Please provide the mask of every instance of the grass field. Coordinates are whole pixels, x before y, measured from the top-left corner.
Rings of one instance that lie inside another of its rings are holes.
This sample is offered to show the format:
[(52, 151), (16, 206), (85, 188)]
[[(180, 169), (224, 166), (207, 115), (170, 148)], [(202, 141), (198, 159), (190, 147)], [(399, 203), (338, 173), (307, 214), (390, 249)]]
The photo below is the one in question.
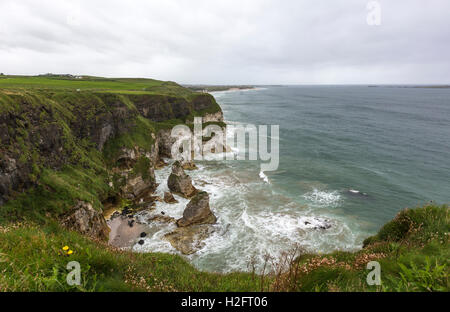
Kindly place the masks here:
[(0, 76), (0, 89), (42, 89), (84, 91), (100, 91), (130, 94), (159, 94), (179, 96), (185, 97), (191, 95), (192, 91), (179, 85), (174, 82), (140, 78), (108, 78), (84, 76), (80, 78), (53, 75), (55, 76)]

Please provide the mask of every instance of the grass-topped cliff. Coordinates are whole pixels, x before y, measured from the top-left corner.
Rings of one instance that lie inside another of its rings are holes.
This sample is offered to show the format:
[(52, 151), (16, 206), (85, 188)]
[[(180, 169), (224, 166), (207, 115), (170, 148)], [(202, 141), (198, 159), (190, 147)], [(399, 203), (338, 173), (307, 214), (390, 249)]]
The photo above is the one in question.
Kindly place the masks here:
[[(140, 188), (150, 192), (155, 186), (153, 170), (163, 149), (161, 132), (179, 123), (190, 124), (194, 116), (205, 116), (222, 112), (213, 97), (208, 94), (193, 92), (174, 83), (147, 79), (117, 79), (49, 75), (40, 77), (0, 76), (0, 291), (256, 291), (264, 290), (299, 291), (448, 291), (449, 228), (448, 206), (429, 206), (402, 211), (377, 234), (364, 242), (364, 248), (356, 252), (337, 252), (327, 255), (312, 255), (299, 252), (286, 255), (281, 261), (280, 270), (268, 275), (248, 273), (217, 274), (198, 271), (179, 256), (155, 253), (139, 254), (112, 248), (104, 240), (89, 238), (75, 231), (62, 227), (60, 220), (79, 201), (90, 203), (97, 211), (101, 211), (103, 204), (111, 198), (123, 199), (130, 202), (139, 198), (136, 189), (128, 188), (128, 180), (138, 180)], [(82, 286), (69, 286), (66, 282), (66, 264), (71, 260), (79, 261), (82, 271)], [(381, 286), (369, 286), (366, 282), (367, 273), (366, 264), (373, 259), (381, 264)], [(74, 252), (68, 256), (61, 248), (67, 245)]]
[(101, 208), (101, 201), (117, 190), (107, 184), (111, 174), (109, 170), (122, 148), (138, 148), (145, 152), (151, 152), (158, 130), (182, 123), (189, 123), (196, 116), (203, 116), (209, 113), (220, 112), (220, 108), (211, 95), (193, 92), (174, 83), (147, 79), (121, 79), (89, 78), (83, 79), (60, 77), (18, 77), (2, 76), (0, 80), (0, 202), (0, 220), (8, 221), (19, 220), (23, 217), (41, 218), (46, 214), (58, 215), (73, 204), (74, 199), (88, 200), (97, 208)]

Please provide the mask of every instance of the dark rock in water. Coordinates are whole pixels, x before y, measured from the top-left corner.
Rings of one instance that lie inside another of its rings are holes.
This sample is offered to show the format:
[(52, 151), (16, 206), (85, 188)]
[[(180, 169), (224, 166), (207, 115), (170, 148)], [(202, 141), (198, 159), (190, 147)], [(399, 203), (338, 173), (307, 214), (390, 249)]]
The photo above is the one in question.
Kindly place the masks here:
[(332, 227), (332, 224), (328, 221), (330, 220), (325, 219), (323, 220), (317, 220), (321, 223), (313, 228), (316, 229), (324, 230), (328, 229)]
[(141, 236), (142, 238), (147, 236), (147, 233), (143, 232), (140, 234), (140, 238)]
[(134, 227), (133, 226), (135, 222), (135, 220), (130, 220), (129, 222), (128, 220), (128, 224), (130, 227)]
[(172, 193), (168, 192), (164, 192), (164, 202), (169, 203), (178, 203), (178, 202), (174, 197)]
[(332, 227), (332, 222), (329, 220), (324, 218), (312, 217), (310, 218), (307, 219), (309, 220), (304, 220), (303, 223), (304, 224), (306, 229), (319, 230), (324, 230), (328, 229)]
[(198, 192), (196, 188), (192, 185), (192, 181), (190, 177), (184, 171), (180, 162), (176, 160), (172, 166), (172, 171), (169, 177), (168, 182), (168, 186), (171, 191), (179, 194), (184, 197), (189, 198), (193, 196)]
[(176, 222), (179, 227), (184, 227), (195, 224), (212, 224), (216, 223), (216, 217), (210, 209), (209, 202), (209, 197), (208, 193), (203, 191), (194, 196), (191, 200), (187, 205), (183, 213), (183, 217)]
[(160, 214), (165, 215), (165, 212), (163, 211), (160, 212), (162, 213)]
[(349, 189), (346, 193), (351, 196), (364, 197), (369, 197), (369, 195), (367, 193), (361, 192), (358, 190), (353, 189)]
[(139, 243), (141, 245), (145, 244), (144, 243), (144, 240), (139, 240), (138, 244)]
[(82, 234), (93, 238), (102, 239), (107, 239), (109, 235), (109, 228), (103, 215), (101, 211), (100, 212), (94, 209), (90, 203), (79, 201), (70, 211), (64, 214), (60, 217), (60, 221), (63, 226), (68, 229), (76, 231)]

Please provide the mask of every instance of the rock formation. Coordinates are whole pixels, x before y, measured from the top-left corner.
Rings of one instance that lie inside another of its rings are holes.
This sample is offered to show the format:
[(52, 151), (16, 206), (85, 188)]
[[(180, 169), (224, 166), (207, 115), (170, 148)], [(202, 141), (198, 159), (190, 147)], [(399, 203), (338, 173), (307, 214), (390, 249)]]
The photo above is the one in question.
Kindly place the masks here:
[(202, 248), (204, 244), (203, 241), (211, 235), (215, 229), (210, 225), (216, 223), (216, 218), (210, 209), (209, 202), (209, 195), (205, 192), (198, 192), (186, 206), (183, 215), (183, 217), (176, 222), (178, 227), (173, 231), (165, 235), (165, 239), (169, 241), (174, 248), (178, 250), (183, 254), (191, 254)]
[(172, 193), (168, 192), (164, 192), (164, 202), (169, 203), (178, 203), (178, 202), (174, 197)]
[(194, 170), (198, 169), (198, 168), (192, 160), (188, 161), (183, 161), (182, 164), (182, 168), (185, 170)]
[(190, 177), (185, 173), (180, 162), (176, 160), (172, 166), (172, 171), (168, 179), (168, 186), (171, 191), (175, 193), (179, 194), (184, 197), (189, 198), (196, 194), (197, 192), (196, 188), (192, 185), (192, 181)]
[(158, 161), (158, 156), (151, 153), (154, 152), (146, 153), (137, 147), (133, 148), (122, 148), (115, 162), (116, 166), (113, 170), (121, 177), (115, 182), (119, 187), (122, 197), (131, 200), (137, 201), (144, 197), (148, 197), (153, 193), (157, 186), (155, 179), (154, 168), (154, 164)]
[(194, 253), (200, 249), (204, 246), (204, 240), (210, 236), (215, 230), (209, 225), (202, 224), (200, 225), (193, 225), (188, 227), (184, 227), (178, 228), (172, 232), (165, 235), (165, 239), (169, 241), (174, 248), (178, 250), (183, 254), (188, 255)]
[(179, 227), (184, 227), (189, 226), (195, 224), (212, 224), (216, 223), (216, 217), (210, 209), (209, 202), (209, 196), (207, 192), (202, 191), (195, 195), (187, 205), (183, 213), (183, 217), (176, 222)]
[(109, 228), (103, 216), (101, 211), (96, 211), (90, 203), (79, 201), (72, 209), (60, 217), (60, 221), (61, 225), (70, 230), (73, 230), (92, 238), (104, 240), (108, 238), (109, 232)]

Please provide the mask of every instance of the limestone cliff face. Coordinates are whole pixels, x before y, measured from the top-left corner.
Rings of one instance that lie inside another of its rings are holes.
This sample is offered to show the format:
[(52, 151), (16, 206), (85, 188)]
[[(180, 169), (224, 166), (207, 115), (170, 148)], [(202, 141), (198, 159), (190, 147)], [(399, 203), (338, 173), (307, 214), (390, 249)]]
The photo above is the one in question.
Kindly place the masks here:
[[(158, 134), (150, 122), (160, 122), (172, 119), (178, 119), (187, 123), (195, 116), (213, 115), (216, 121), (223, 121), (222, 112), (212, 96), (208, 94), (193, 94), (189, 97), (182, 97), (148, 94), (127, 94), (63, 91), (33, 91), (0, 91), (0, 206), (16, 195), (38, 183), (42, 169), (59, 170), (67, 165), (75, 165), (83, 167), (96, 166), (105, 166), (109, 163), (115, 168), (120, 168), (123, 163), (129, 162), (122, 171), (137, 171), (132, 168), (143, 155), (150, 160), (150, 167), (154, 166), (160, 156), (170, 156), (170, 147), (174, 140), (170, 137), (170, 133), (163, 129)], [(136, 189), (131, 191), (136, 197), (140, 197), (139, 189), (143, 188), (142, 175), (133, 173), (125, 176), (131, 178)], [(126, 147), (125, 153), (135, 153), (140, 155), (134, 158), (121, 155), (121, 144), (132, 144)], [(92, 157), (92, 150), (99, 151), (98, 159)], [(146, 178), (153, 175), (149, 172)]]

